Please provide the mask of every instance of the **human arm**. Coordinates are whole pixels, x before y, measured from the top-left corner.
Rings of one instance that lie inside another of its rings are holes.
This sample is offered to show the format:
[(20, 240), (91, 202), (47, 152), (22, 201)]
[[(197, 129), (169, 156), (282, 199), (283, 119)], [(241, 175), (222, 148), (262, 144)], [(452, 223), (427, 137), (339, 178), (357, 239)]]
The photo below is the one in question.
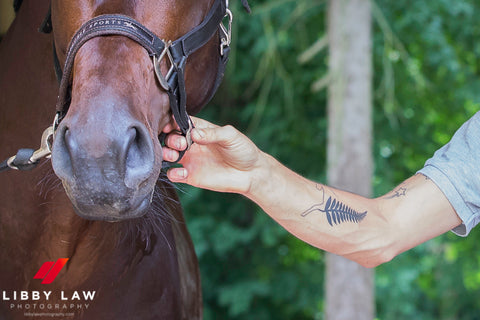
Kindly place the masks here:
[[(171, 180), (217, 191), (240, 193), (257, 203), (262, 209), (287, 230), (302, 240), (324, 250), (344, 256), (365, 266), (372, 267), (390, 260), (398, 254), (451, 229), (461, 223), (453, 208), (443, 194), (432, 181), (422, 175), (415, 175), (384, 196), (374, 199), (369, 199), (317, 183), (304, 178), (285, 167), (272, 157), (258, 149), (249, 139), (231, 126), (219, 127), (199, 119), (194, 119), (197, 128), (192, 134), (195, 143), (182, 160), (183, 168), (170, 169), (168, 175)], [(182, 149), (184, 142), (179, 135), (170, 135), (167, 139), (167, 145), (172, 146), (179, 142), (178, 150)], [(170, 161), (175, 159), (176, 151), (165, 147), (165, 158)]]

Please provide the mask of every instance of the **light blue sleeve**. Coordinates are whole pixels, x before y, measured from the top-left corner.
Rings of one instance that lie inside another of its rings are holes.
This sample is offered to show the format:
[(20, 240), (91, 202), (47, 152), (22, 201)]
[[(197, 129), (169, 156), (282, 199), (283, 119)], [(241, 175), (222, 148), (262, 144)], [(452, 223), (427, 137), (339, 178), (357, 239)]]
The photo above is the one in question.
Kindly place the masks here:
[(455, 133), (450, 142), (435, 152), (434, 156), (426, 162), (424, 168), (418, 171), (432, 180), (441, 190), (445, 195), (463, 222), (462, 224), (452, 230), (456, 234), (462, 236), (467, 236), (473, 227), (475, 227), (480, 221), (480, 112), (477, 112), (472, 118), (462, 125), (460, 129)]

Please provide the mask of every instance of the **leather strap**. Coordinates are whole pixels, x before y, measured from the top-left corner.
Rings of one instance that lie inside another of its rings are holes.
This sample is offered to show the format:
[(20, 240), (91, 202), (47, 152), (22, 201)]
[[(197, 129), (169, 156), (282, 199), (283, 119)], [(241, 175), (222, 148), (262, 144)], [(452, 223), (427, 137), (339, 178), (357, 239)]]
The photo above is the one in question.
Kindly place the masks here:
[(187, 57), (194, 52), (207, 43), (215, 33), (217, 31), (218, 27), (226, 13), (226, 4), (224, 0), (216, 0), (205, 18), (200, 25), (199, 25), (180, 38), (172, 42), (171, 49), (172, 57), (176, 62), (182, 59), (182, 57)]
[(81, 27), (76, 33), (72, 39), (67, 52), (67, 57), (65, 62), (59, 91), (59, 95), (56, 106), (57, 113), (59, 113), (60, 120), (65, 116), (70, 102), (70, 86), (71, 82), (73, 65), (76, 54), (83, 44), (95, 37), (106, 35), (118, 35), (125, 36), (139, 43), (148, 51), (150, 55), (160, 55), (165, 46), (164, 42), (154, 34), (136, 21), (129, 17), (121, 15), (101, 15), (90, 20)]

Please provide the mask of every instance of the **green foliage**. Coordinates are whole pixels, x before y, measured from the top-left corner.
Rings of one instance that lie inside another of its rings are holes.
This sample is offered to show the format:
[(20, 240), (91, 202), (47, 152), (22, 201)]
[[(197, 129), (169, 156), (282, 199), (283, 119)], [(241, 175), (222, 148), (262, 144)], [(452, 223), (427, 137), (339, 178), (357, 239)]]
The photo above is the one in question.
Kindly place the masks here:
[[(375, 186), (378, 193), (383, 193), (407, 177), (415, 173), (438, 148), (448, 142), (455, 130), (467, 119), (480, 109), (479, 78), (479, 61), (480, 47), (476, 40), (480, 34), (480, 29), (476, 19), (480, 4), (474, 1), (437, 1), (403, 3), (395, 1), (377, 2), (376, 21), (382, 21), (382, 17), (389, 22), (389, 30), (381, 23), (375, 24), (381, 32), (375, 32), (374, 58), (377, 102), (375, 106), (376, 154), (376, 171)], [(479, 273), (479, 231), (475, 229), (466, 240), (451, 234), (444, 235), (403, 254), (377, 270), (377, 306), (380, 319), (478, 319)]]
[[(374, 187), (376, 196), (385, 193), (418, 170), (434, 151), (447, 142), (453, 132), (480, 107), (479, 59), (480, 53), (480, 25), (477, 21), (480, 5), (476, 0), (384, 1), (373, 2), (374, 31), (373, 36), (374, 72), (374, 148), (375, 168)], [(251, 0), (253, 14), (246, 15), (237, 1), (230, 1), (234, 12), (234, 41), (226, 78), (215, 100), (199, 115), (218, 124), (232, 124), (244, 132), (261, 148), (295, 171), (313, 180), (325, 181), (326, 137), (326, 91), (312, 92), (311, 85), (327, 74), (327, 51), (321, 51), (305, 64), (298, 64), (298, 57), (325, 33), (326, 0)], [(201, 266), (206, 319), (322, 319), (324, 291), (324, 254), (290, 235), (253, 204), (240, 196), (216, 193), (182, 186), (182, 201)], [(447, 234), (407, 252), (376, 270), (377, 310), (379, 319), (478, 319), (478, 299), (480, 292), (480, 231), (476, 230), (466, 239)]]

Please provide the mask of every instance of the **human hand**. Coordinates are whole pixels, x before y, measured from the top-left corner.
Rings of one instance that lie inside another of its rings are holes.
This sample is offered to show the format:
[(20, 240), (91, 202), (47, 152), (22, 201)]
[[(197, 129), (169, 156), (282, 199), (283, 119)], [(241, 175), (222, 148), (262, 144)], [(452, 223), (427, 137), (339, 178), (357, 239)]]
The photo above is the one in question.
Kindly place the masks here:
[[(170, 168), (167, 173), (169, 179), (173, 182), (186, 183), (198, 187), (215, 191), (245, 194), (249, 191), (257, 169), (261, 168), (262, 153), (251, 140), (230, 125), (220, 127), (200, 118), (192, 117), (195, 127), (192, 131), (192, 140), (195, 142), (180, 161), (182, 168)], [(173, 124), (168, 124), (163, 130), (167, 135), (163, 149), (163, 160), (175, 162), (179, 156), (178, 151), (185, 150), (187, 143), (185, 138), (179, 134), (175, 133), (175, 128)]]

